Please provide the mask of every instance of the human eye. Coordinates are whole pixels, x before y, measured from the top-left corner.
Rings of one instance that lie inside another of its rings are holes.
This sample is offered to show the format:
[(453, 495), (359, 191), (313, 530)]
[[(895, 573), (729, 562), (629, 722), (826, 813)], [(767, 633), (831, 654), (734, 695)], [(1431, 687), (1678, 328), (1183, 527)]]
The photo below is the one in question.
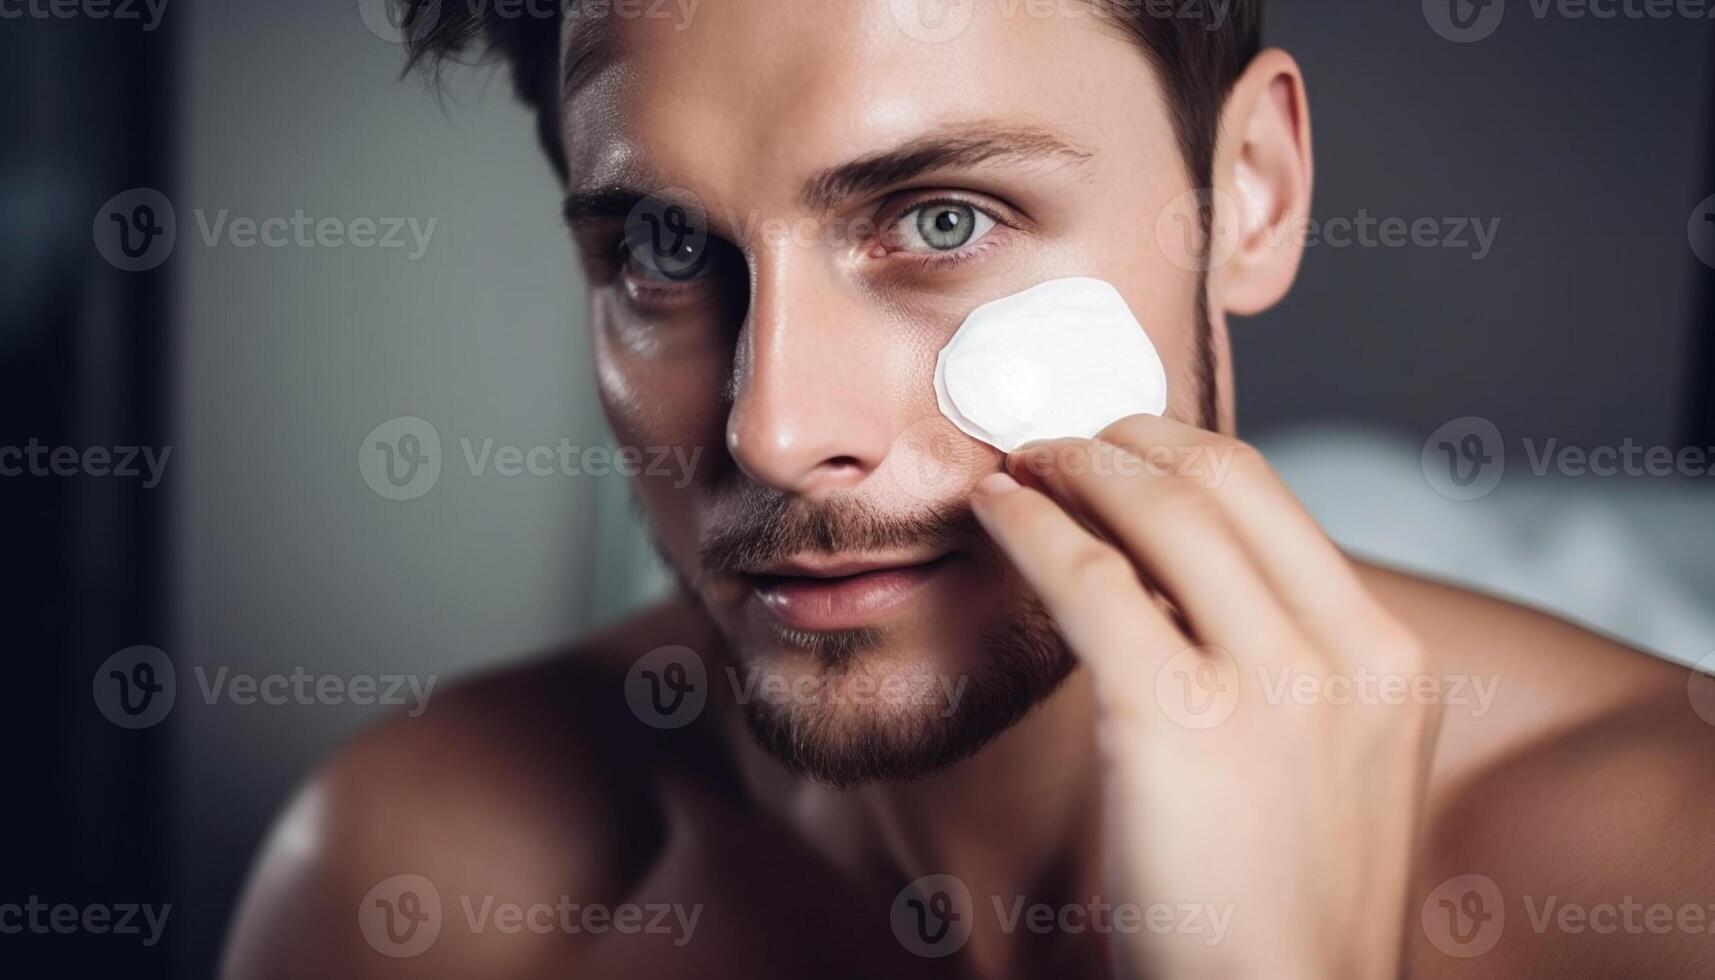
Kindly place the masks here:
[(915, 203), (899, 214), (884, 230), (884, 240), (892, 250), (923, 254), (956, 253), (976, 247), (1000, 224), (994, 216), (971, 202), (952, 198), (944, 198)]

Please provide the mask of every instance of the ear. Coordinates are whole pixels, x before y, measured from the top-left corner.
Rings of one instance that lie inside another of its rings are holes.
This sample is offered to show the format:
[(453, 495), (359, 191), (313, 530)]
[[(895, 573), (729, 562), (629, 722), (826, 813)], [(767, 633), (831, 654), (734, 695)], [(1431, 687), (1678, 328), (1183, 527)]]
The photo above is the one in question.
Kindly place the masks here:
[(1211, 304), (1234, 315), (1251, 315), (1264, 311), (1284, 297), (1294, 280), (1303, 254), (1313, 181), (1310, 123), (1302, 73), (1294, 60), (1282, 50), (1262, 51), (1236, 83), (1223, 111), (1214, 164), (1215, 234), (1231, 238), (1214, 243), (1213, 257), (1231, 255), (1211, 270)]

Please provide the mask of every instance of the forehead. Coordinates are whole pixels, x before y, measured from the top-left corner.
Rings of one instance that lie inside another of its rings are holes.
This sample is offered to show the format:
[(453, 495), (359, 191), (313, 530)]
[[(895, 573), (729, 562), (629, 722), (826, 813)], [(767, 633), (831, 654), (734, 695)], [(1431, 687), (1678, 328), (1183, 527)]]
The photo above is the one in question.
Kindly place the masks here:
[(1137, 43), (1082, 3), (1015, 0), (710, 0), (616, 0), (568, 17), (561, 36), (568, 91), (561, 117), (572, 185), (650, 181), (714, 194), (796, 180), (806, 173), (907, 141), (936, 128), (977, 123), (1031, 124), (1058, 132), (1081, 146), (1158, 153), (1168, 148), (1171, 132), (1159, 85)]

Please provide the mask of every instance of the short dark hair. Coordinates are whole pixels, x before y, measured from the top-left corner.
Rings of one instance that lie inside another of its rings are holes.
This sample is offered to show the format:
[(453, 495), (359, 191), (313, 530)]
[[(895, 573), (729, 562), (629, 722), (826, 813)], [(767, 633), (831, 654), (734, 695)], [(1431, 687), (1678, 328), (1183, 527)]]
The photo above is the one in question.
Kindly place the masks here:
[[(1235, 82), (1260, 49), (1262, 0), (1232, 0), (1224, 11), (1204, 0), (1084, 0), (1141, 46), (1166, 88), (1176, 134), (1189, 174), (1200, 188), (1212, 184), (1214, 150), (1222, 107)], [(583, 0), (546, 0), (557, 16), (536, 16), (534, 4), (508, 15), (484, 0), (391, 0), (408, 48), (407, 71), (417, 67), (437, 68), (470, 55), (479, 60), (501, 59), (509, 65), (518, 97), (536, 113), (538, 138), (562, 180), (568, 171), (559, 122), (559, 64), (560, 4), (573, 9)]]

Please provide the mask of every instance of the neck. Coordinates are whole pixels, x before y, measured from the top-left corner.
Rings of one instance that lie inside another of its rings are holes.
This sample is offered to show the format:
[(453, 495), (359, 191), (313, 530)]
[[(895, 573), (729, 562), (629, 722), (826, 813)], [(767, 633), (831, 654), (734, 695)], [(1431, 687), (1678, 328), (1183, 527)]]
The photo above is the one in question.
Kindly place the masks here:
[(1052, 695), (973, 757), (941, 773), (911, 783), (875, 783), (846, 794), (844, 804), (865, 815), (881, 835), (881, 855), (907, 879), (934, 873), (956, 873), (975, 889), (978, 878), (988, 878), (1012, 891), (1024, 891), (1060, 875), (1058, 865), (1077, 861), (1091, 840), (1099, 805), (1089, 672), (1076, 669)]
[[(1019, 906), (1083, 904), (1104, 893), (1100, 875), (1101, 803), (1090, 674), (1079, 668), (1049, 697), (974, 756), (938, 774), (908, 783), (875, 783), (842, 792), (794, 778), (754, 744), (740, 722), (735, 735), (747, 783), (851, 879), (888, 902), (908, 883), (929, 875), (953, 875), (970, 890), (973, 931), (961, 954), (978, 976), (1031, 975), (1030, 965), (1046, 956), (1100, 956), (1083, 945), (1073, 953), (1022, 928), (1003, 928)], [(1101, 967), (1085, 964), (1082, 973), (1099, 972)]]

